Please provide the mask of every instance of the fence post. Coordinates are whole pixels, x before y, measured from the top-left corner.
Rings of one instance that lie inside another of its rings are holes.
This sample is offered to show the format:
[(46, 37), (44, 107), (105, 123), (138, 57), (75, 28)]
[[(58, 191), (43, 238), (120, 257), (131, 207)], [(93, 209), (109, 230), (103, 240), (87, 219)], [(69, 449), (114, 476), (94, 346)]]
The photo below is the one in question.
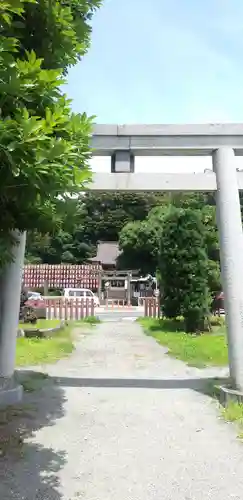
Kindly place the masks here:
[(83, 319), (84, 317), (84, 300), (82, 297), (80, 304), (80, 319)]
[(73, 308), (74, 302), (76, 299), (74, 298), (70, 300), (70, 320), (73, 320)]
[(93, 318), (95, 314), (94, 307), (94, 299), (91, 299), (91, 315)]
[(54, 319), (56, 319), (57, 315), (57, 303), (56, 299), (53, 299), (54, 314)]
[(49, 301), (49, 319), (52, 319), (53, 313), (53, 299)]
[(74, 317), (75, 316), (73, 319), (75, 320), (78, 320), (79, 302), (79, 300), (76, 296), (75, 303)]
[(152, 305), (152, 317), (155, 318), (156, 318), (157, 314), (156, 301), (157, 300), (153, 298), (151, 299)]
[(148, 315), (148, 302), (145, 298), (144, 303), (144, 314), (146, 318)]
[(66, 299), (64, 299), (64, 319), (67, 320), (68, 320), (68, 300)]
[(46, 318), (48, 321), (49, 317), (49, 307), (50, 309), (49, 303), (49, 299), (47, 299), (45, 300), (46, 314)]
[(148, 300), (148, 316), (151, 317), (152, 315), (152, 305), (150, 297)]

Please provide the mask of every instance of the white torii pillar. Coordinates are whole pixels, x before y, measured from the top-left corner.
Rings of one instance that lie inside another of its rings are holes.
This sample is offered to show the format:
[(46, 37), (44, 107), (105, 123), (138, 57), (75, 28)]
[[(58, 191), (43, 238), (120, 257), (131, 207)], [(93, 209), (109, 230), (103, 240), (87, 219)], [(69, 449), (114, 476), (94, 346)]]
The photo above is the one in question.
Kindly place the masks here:
[(13, 260), (2, 271), (0, 279), (0, 406), (5, 406), (18, 403), (22, 397), (22, 387), (15, 382), (14, 378), (16, 347), (16, 341), (19, 317), (20, 298), (24, 260), (26, 233), (21, 233), (15, 230), (13, 234), (17, 244), (12, 247), (12, 254)]
[(243, 239), (241, 215), (240, 204), (234, 153), (233, 149), (229, 147), (222, 147), (213, 152), (213, 168), (216, 175), (217, 186), (216, 199), (216, 206), (218, 227), (219, 231), (220, 251), (221, 268), (225, 305), (229, 355), (230, 376), (236, 389), (243, 391)]

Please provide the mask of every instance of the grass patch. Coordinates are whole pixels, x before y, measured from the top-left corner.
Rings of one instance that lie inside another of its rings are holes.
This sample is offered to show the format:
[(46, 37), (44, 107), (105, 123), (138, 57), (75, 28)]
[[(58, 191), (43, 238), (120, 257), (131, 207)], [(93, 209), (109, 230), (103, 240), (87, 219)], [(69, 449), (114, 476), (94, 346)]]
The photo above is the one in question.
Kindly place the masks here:
[(225, 421), (227, 422), (231, 422), (236, 423), (239, 429), (239, 438), (243, 439), (243, 403), (238, 402), (234, 401), (229, 401), (225, 407), (221, 409), (221, 414)]
[(101, 323), (101, 320), (97, 317), (93, 316), (90, 316), (86, 317), (78, 321), (79, 324), (83, 324), (81, 323), (93, 325)]
[(182, 319), (175, 320), (146, 318), (139, 318), (139, 321), (148, 335), (152, 336), (162, 345), (168, 347), (168, 354), (187, 363), (188, 365), (203, 368), (207, 366), (226, 366), (228, 363), (228, 351), (224, 325), (222, 320), (216, 322), (211, 333), (206, 333), (200, 336), (191, 335), (185, 333)]
[(41, 364), (53, 363), (60, 359), (69, 355), (73, 351), (74, 347), (72, 339), (71, 330), (71, 326), (67, 326), (62, 330), (58, 331), (52, 338), (17, 338), (16, 357), (16, 366), (31, 366)]
[(37, 323), (33, 324), (29, 323), (19, 323), (19, 328), (22, 329), (43, 329), (54, 328), (60, 325), (60, 320), (56, 319), (50, 320), (43, 319), (39, 319), (38, 318)]
[(82, 319), (72, 321), (75, 326), (84, 327), (90, 326), (91, 327), (101, 323), (101, 321), (98, 317), (92, 316), (88, 317), (86, 317)]

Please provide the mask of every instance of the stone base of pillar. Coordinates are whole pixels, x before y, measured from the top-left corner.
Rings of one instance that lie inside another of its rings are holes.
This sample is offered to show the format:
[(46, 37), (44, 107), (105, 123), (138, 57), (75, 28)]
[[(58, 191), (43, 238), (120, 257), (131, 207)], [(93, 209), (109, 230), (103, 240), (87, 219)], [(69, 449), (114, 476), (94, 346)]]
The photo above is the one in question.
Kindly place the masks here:
[(3, 407), (11, 406), (19, 404), (21, 402), (23, 395), (23, 388), (14, 378), (0, 378), (0, 408)]
[(223, 385), (221, 386), (217, 386), (215, 387), (219, 397), (219, 400), (222, 405), (222, 406), (226, 406), (230, 403), (233, 402), (237, 402), (241, 404), (243, 403), (243, 392), (234, 389), (233, 390), (231, 386), (227, 385)]

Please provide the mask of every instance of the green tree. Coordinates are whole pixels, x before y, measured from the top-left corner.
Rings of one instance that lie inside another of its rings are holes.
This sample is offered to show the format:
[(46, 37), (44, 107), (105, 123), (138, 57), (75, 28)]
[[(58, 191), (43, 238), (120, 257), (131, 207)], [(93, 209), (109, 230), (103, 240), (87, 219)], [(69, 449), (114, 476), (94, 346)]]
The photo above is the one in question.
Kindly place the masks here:
[(118, 267), (121, 269), (139, 269), (144, 274), (150, 273), (156, 264), (153, 258), (153, 251), (151, 238), (152, 234), (145, 221), (137, 221), (133, 222), (128, 222), (120, 232), (119, 242), (119, 246), (122, 252), (118, 259)]
[(205, 205), (200, 211), (200, 212), (205, 230), (205, 240), (206, 248), (208, 259), (208, 286), (212, 297), (221, 290), (220, 260), (219, 245), (219, 239), (217, 226), (216, 221), (216, 211), (215, 206)]
[(42, 234), (36, 231), (29, 232), (27, 237), (26, 254), (26, 262), (33, 263), (41, 262), (50, 264), (67, 263), (80, 264), (95, 254), (95, 247), (84, 241), (83, 203), (82, 201), (84, 197), (80, 195), (80, 197), (63, 196), (56, 201), (56, 214), (58, 214), (59, 222), (54, 231), (48, 233)]
[(156, 206), (162, 198), (157, 195), (144, 193), (139, 194), (135, 193), (123, 193), (119, 192), (109, 193), (103, 193), (99, 194), (90, 192), (85, 194), (83, 206), (85, 226), (85, 239), (95, 245), (99, 240), (104, 241), (118, 241), (120, 231), (127, 222), (140, 221), (145, 219), (152, 207)]
[(216, 293), (221, 290), (220, 262), (219, 245), (219, 240), (216, 219), (215, 193), (177, 193), (172, 196), (172, 201), (173, 205), (179, 208), (189, 208), (199, 211), (205, 228), (205, 240), (208, 258), (208, 285), (212, 296), (215, 296)]
[(70, 260), (69, 261), (73, 263), (82, 263), (90, 257), (95, 255), (98, 241), (118, 241), (120, 231), (126, 223), (145, 219), (151, 208), (161, 201), (162, 196), (146, 194), (114, 193), (103, 193), (99, 195), (97, 193), (85, 192), (74, 198), (66, 197), (57, 201), (55, 211), (63, 222), (54, 233), (50, 234), (48, 246), (39, 245), (39, 240), (41, 240), (41, 235), (33, 234), (28, 237), (27, 246), (28, 254), (27, 259), (32, 261), (40, 258), (43, 262), (50, 263), (57, 263)]
[[(0, 259), (0, 264), (4, 265), (4, 260), (8, 253), (5, 249), (11, 229), (48, 231), (57, 221), (56, 198), (65, 192), (78, 192), (90, 177), (88, 162), (90, 155), (89, 141), (92, 129), (92, 118), (88, 118), (85, 113), (77, 115), (71, 112), (71, 103), (61, 91), (60, 86), (64, 81), (62, 76), (68, 65), (74, 63), (88, 49), (90, 28), (88, 24), (89, 18), (98, 2), (73, 0), (62, 2), (57, 1), (9, 0), (0, 4), (0, 106), (1, 110), (0, 125), (0, 197), (1, 215), (0, 232), (2, 252)], [(59, 49), (54, 51), (54, 46), (58, 39)], [(29, 32), (29, 27), (31, 22), (35, 23)], [(83, 23), (83, 31), (79, 28)]]
[(216, 213), (212, 195), (197, 193), (176, 193), (169, 196), (165, 197), (160, 200), (161, 205), (154, 207), (143, 221), (135, 223), (129, 223), (122, 228), (119, 238), (119, 243), (122, 253), (119, 259), (119, 265), (123, 268), (130, 268), (134, 267), (134, 262), (139, 267), (142, 273), (155, 273), (158, 266), (158, 256), (163, 226), (163, 220), (170, 206), (174, 206), (178, 208), (189, 208), (199, 213), (203, 223), (205, 231), (205, 241), (208, 259), (208, 286), (213, 297), (221, 288), (221, 283), (219, 257), (219, 247), (218, 232), (216, 222)]
[(2, 35), (6, 37), (13, 37), (18, 40), (18, 55), (21, 59), (25, 58), (26, 51), (30, 52), (33, 50), (38, 58), (43, 59), (42, 67), (46, 69), (59, 69), (65, 72), (69, 66), (76, 64), (88, 50), (90, 43), (91, 28), (90, 23), (95, 10), (101, 6), (102, 0), (5, 0), (0, 8), (2, 9)]
[(130, 222), (125, 225), (122, 229), (119, 236), (119, 246), (122, 252), (118, 260), (118, 264), (120, 268), (125, 269), (139, 268), (142, 274), (155, 274), (158, 264), (158, 254), (160, 245), (160, 241), (163, 227), (163, 221), (169, 206), (165, 205), (154, 207), (143, 221)]
[(42, 263), (41, 255), (46, 252), (51, 252), (51, 238), (48, 233), (42, 234), (36, 231), (30, 231), (27, 235), (26, 249), (25, 256), (25, 264), (37, 264)]
[(182, 209), (173, 206), (164, 220), (160, 251), (160, 273), (163, 287), (162, 292), (163, 295), (162, 306), (165, 316), (173, 318), (183, 314), (185, 321), (186, 332), (194, 332), (201, 331), (204, 327), (204, 323), (205, 319), (208, 314), (209, 298), (208, 285), (208, 260), (205, 239), (205, 229), (199, 211), (190, 208)]

